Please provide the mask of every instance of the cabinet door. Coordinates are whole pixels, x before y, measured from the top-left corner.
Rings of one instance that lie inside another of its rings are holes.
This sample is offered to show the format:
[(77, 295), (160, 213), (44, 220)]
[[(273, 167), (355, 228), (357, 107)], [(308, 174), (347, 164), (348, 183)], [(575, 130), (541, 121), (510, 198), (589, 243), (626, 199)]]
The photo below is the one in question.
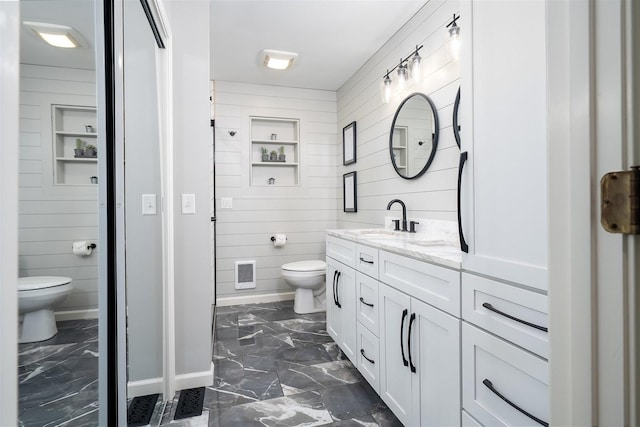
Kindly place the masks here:
[(416, 299), (411, 299), (410, 328), (410, 364), (414, 365), (416, 371), (413, 375), (412, 381), (413, 399), (413, 425), (430, 426), (459, 426), (461, 421), (460, 358), (460, 320)]
[(380, 396), (402, 423), (408, 426), (412, 425), (412, 389), (411, 384), (412, 376), (408, 363), (407, 343), (410, 303), (410, 297), (380, 282), (379, 289), (380, 365)]
[(327, 290), (327, 331), (334, 340), (351, 361), (355, 364), (357, 363), (356, 354), (357, 341), (356, 320), (356, 285), (355, 270), (329, 257), (326, 258), (327, 268), (327, 278), (326, 282)]
[[(463, 269), (546, 290), (547, 246), (547, 210), (546, 95), (545, 2), (474, 1), (461, 3), (460, 12), (470, 24), (469, 31), (462, 31), (463, 55), (461, 59), (461, 137), (462, 151), (468, 152), (468, 160), (462, 172), (462, 223), (469, 250), (462, 258)], [(516, 62), (504, 52), (522, 51), (528, 53)], [(516, 32), (518, 37), (506, 39), (503, 35)]]
[(326, 310), (327, 332), (337, 344), (338, 342), (342, 327), (342, 312), (337, 305), (335, 294), (335, 287), (337, 275), (341, 264), (327, 256), (326, 261), (327, 266), (326, 285), (326, 302)]
[(356, 273), (354, 269), (341, 265), (338, 269), (338, 274), (336, 280), (337, 299), (339, 303), (338, 310), (341, 311), (341, 332), (339, 336), (338, 343), (341, 348), (354, 365), (357, 365), (357, 353), (356, 302)]

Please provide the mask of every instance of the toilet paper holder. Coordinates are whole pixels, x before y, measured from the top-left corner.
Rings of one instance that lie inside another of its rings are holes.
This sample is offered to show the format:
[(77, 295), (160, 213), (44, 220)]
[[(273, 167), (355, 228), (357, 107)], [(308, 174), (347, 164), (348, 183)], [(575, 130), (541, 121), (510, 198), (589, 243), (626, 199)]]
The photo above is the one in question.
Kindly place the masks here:
[[(275, 236), (271, 236), (270, 240), (273, 242), (276, 240)], [(286, 236), (285, 239), (286, 240), (287, 240)]]
[(94, 249), (96, 248), (96, 244), (94, 243), (92, 243), (86, 246), (90, 249)]

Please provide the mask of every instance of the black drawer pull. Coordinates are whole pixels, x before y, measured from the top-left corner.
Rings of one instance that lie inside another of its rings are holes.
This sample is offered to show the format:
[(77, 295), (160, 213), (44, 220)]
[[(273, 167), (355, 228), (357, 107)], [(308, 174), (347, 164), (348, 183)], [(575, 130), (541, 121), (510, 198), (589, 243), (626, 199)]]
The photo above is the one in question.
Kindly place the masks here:
[(359, 257), (360, 261), (370, 264), (374, 264), (374, 261), (372, 261), (366, 260), (361, 257), (360, 258)]
[(370, 307), (374, 307), (374, 304), (367, 303), (363, 298), (364, 297), (360, 297), (359, 299), (361, 303), (365, 305)]
[(481, 305), (491, 311), (508, 318), (533, 328), (546, 332), (548, 332), (548, 328), (528, 322), (524, 320), (520, 319), (508, 314), (496, 309), (489, 303), (486, 302)]
[(402, 313), (401, 325), (400, 332), (401, 356), (402, 354), (403, 364), (404, 366), (408, 366), (408, 362), (405, 356), (404, 350), (403, 337), (403, 331), (405, 318), (407, 317), (408, 313), (408, 309), (404, 309)]
[(370, 363), (373, 364), (375, 364), (375, 361), (371, 359), (368, 358), (365, 354), (364, 348), (360, 350), (362, 356)]
[(486, 387), (509, 405), (524, 415), (535, 421), (541, 425), (547, 427), (550, 425), (548, 423), (538, 418), (524, 410), (512, 402), (495, 389), (491, 381), (487, 379), (483, 379), (483, 383)]

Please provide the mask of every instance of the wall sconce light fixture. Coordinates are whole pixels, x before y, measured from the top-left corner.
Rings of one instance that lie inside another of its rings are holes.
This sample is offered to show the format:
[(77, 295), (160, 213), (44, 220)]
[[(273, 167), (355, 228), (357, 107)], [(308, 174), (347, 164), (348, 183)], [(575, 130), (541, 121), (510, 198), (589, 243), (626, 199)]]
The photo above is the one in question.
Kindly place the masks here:
[(454, 12), (453, 19), (447, 26), (449, 33), (452, 52), (454, 59), (459, 59), (460, 55), (460, 40), (459, 36), (460, 32), (460, 28), (456, 22), (460, 17), (460, 15), (456, 16)]
[[(390, 78), (390, 74), (397, 69), (397, 84), (398, 92), (402, 92), (405, 87), (406, 81), (411, 77), (417, 82), (420, 80), (421, 76), (420, 68), (421, 64), (421, 58), (418, 51), (424, 46), (420, 45), (405, 58), (401, 58), (398, 65), (389, 70), (383, 75), (382, 94), (383, 101), (387, 104), (390, 100), (392, 91), (392, 79)], [(409, 74), (409, 61), (411, 58), (411, 76)]]

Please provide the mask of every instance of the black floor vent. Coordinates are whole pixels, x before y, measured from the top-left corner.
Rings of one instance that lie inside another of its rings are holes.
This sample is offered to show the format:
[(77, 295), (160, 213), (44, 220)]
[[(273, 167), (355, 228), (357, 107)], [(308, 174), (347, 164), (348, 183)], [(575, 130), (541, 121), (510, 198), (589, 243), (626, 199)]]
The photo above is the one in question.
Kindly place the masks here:
[(127, 419), (127, 425), (130, 427), (136, 427), (149, 425), (159, 394), (152, 394), (133, 398), (128, 408)]
[(181, 419), (190, 417), (201, 416), (203, 409), (203, 404), (205, 392), (205, 387), (181, 390), (175, 414), (174, 419)]

